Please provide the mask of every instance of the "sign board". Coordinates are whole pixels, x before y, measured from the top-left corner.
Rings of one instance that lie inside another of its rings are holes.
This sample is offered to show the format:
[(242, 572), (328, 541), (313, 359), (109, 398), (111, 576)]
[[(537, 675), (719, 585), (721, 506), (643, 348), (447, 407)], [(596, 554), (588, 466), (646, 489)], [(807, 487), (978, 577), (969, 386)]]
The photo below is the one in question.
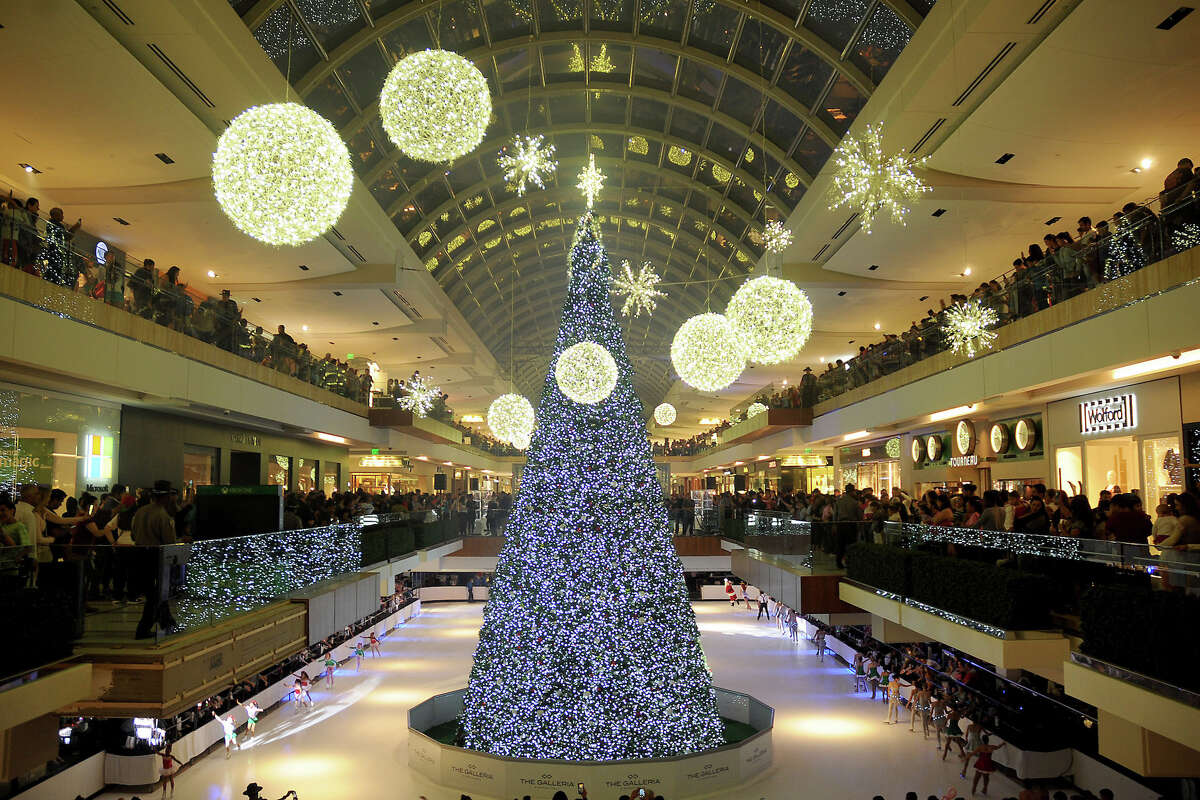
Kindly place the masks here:
[(1085, 435), (1112, 432), (1137, 428), (1137, 409), (1136, 396), (1132, 394), (1123, 394), (1115, 396), (1082, 402), (1079, 405), (1080, 433)]
[(0, 485), (10, 485), (17, 486), (27, 483), (33, 483), (41, 485), (51, 485), (53, 481), (54, 458), (53, 453), (55, 440), (51, 438), (33, 438), (15, 437), (15, 447), (6, 445), (0, 449)]
[(968, 454), (970, 455), (952, 456), (949, 460), (949, 466), (954, 467), (964, 467), (977, 466), (979, 462), (978, 456), (975, 454)]

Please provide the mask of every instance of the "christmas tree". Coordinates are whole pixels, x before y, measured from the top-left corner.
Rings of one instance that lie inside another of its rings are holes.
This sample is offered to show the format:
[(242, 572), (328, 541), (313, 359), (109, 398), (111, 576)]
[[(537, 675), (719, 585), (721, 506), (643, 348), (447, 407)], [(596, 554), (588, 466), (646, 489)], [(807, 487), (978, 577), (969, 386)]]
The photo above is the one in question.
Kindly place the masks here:
[[(646, 435), (642, 406), (632, 387), (632, 371), (610, 299), (611, 269), (590, 210), (580, 221), (570, 257), (570, 279), (551, 365), (538, 409), (537, 424), (495, 574), (466, 695), (460, 731), (464, 746), (508, 757), (578, 760), (607, 760), (674, 756), (717, 747), (725, 743), (711, 679), (707, 670)], [(618, 367), (617, 385), (608, 397), (593, 405), (576, 403), (559, 391), (553, 368), (563, 350), (583, 340), (607, 347)]]

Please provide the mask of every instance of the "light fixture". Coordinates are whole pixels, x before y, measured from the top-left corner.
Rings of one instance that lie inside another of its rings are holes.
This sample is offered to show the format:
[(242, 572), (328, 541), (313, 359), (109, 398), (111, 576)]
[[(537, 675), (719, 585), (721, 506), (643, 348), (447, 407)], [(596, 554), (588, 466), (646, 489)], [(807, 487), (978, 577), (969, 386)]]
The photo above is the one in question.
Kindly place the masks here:
[(672, 404), (664, 402), (658, 405), (653, 412), (653, 417), (657, 425), (665, 427), (673, 424), (678, 416), (675, 408)]
[(207, 274), (207, 277), (211, 278), (215, 278), (217, 277), (217, 273), (213, 270), (208, 270), (206, 274)]
[(476, 414), (470, 414), (468, 415), (464, 415), (461, 419), (462, 422), (467, 423), (483, 423), (483, 416)]
[(487, 423), (493, 435), (502, 442), (514, 443), (518, 440), (526, 440), (532, 432), (535, 421), (534, 409), (525, 397), (515, 394), (505, 394), (496, 398), (491, 404), (487, 412)]
[(874, 329), (876, 330), (880, 330), (881, 328), (881, 323), (877, 322), (875, 323), (874, 324)]
[(38, 169), (32, 165), (27, 163), (22, 163), (18, 166), (26, 172), (32, 174), (41, 174), (41, 170)]
[(930, 422), (937, 422), (971, 413), (977, 407), (973, 404), (969, 405), (964, 405), (948, 409), (930, 414), (929, 418)]
[(863, 448), (861, 452), (862, 457), (869, 457), (871, 454), (871, 448)]
[(843, 438), (844, 443), (858, 440), (871, 436), (870, 431), (866, 430), (861, 430), (859, 431), (847, 434)]
[(1112, 375), (1113, 379), (1119, 380), (1171, 369), (1195, 363), (1200, 362), (1200, 348), (1187, 351), (1183, 351), (1176, 355), (1170, 355), (1140, 362), (1113, 370)]
[(408, 54), (395, 64), (384, 83), (379, 102), (380, 117), (386, 132), (400, 150), (413, 159), (436, 163), (451, 161), (473, 151), (482, 140), (493, 111), (487, 80), (475, 65), (461, 55), (443, 50), (425, 50)]
[(301, 329), (306, 332), (309, 330), (309, 326), (306, 324), (302, 324)]
[(756, 460), (760, 461), (767, 460), (771, 457), (767, 455), (760, 455), (762, 456), (758, 456)]
[(429, 457), (422, 455), (416, 457), (418, 461), (419, 460), (424, 461), (429, 461)]
[(710, 418), (706, 417), (700, 419), (699, 424), (704, 425), (715, 425), (720, 423), (720, 418)]
[(1147, 157), (1141, 160), (1140, 165), (1142, 169), (1148, 169), (1152, 166), (1153, 162), (1151, 158)]
[(347, 444), (347, 439), (343, 437), (322, 432), (314, 432), (315, 437), (321, 440), (333, 443), (342, 444)]
[(616, 386), (618, 371), (615, 361), (607, 349), (601, 345), (590, 341), (583, 341), (566, 348), (558, 357), (554, 370), (557, 385), (563, 394), (577, 403), (593, 405), (608, 397)]
[(962, 275), (966, 277), (969, 277), (972, 273), (972, 267), (968, 266), (964, 268)]
[(704, 391), (717, 391), (730, 385), (739, 377), (746, 364), (744, 340), (726, 317), (713, 313), (704, 313), (692, 317), (683, 323), (675, 334), (670, 351), (672, 364), (681, 379), (691, 387)]
[(762, 364), (782, 363), (795, 356), (811, 336), (813, 315), (811, 302), (806, 294), (791, 281), (764, 275), (747, 281), (735, 292), (728, 305), (726, 315), (750, 360)]

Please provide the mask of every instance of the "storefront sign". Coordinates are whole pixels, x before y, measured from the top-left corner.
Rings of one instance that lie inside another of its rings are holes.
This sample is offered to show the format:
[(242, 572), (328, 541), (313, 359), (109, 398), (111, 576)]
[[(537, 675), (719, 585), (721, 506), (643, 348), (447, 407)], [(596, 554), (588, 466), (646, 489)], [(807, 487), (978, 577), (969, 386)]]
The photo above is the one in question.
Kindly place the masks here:
[(1136, 397), (1133, 393), (1083, 402), (1079, 404), (1080, 426), (1080, 434), (1105, 433), (1135, 428), (1137, 426)]
[(974, 423), (969, 420), (960, 420), (957, 424), (955, 430), (955, 447), (959, 456), (965, 456), (973, 453), (976, 445), (976, 432)]
[(954, 456), (949, 459), (949, 466), (954, 467), (964, 467), (977, 466), (979, 460), (977, 454), (968, 454), (970, 455)]
[(1008, 451), (1010, 437), (1008, 427), (1005, 423), (997, 423), (992, 425), (989, 434), (989, 440), (992, 452), (996, 454), (1002, 454)]
[(925, 448), (923, 440), (919, 437), (913, 437), (911, 444), (911, 456), (914, 464), (920, 464), (924, 458), (925, 454)]
[(232, 443), (258, 447), (261, 445), (260, 438), (256, 435), (238, 432), (231, 433), (231, 439)]
[(6, 447), (0, 450), (0, 484), (17, 486), (27, 483), (51, 485), (53, 476), (54, 458), (53, 454), (55, 440), (51, 438), (19, 438), (14, 449)]
[(885, 444), (885, 452), (889, 458), (899, 459), (901, 455), (902, 447), (901, 439), (897, 437), (888, 440)]
[(936, 434), (930, 434), (926, 440), (926, 451), (929, 461), (934, 462), (938, 461), (942, 454), (942, 440), (940, 435)]
[(1016, 423), (1015, 430), (1015, 443), (1018, 450), (1022, 452), (1029, 452), (1036, 445), (1038, 435), (1036, 423), (1032, 418), (1023, 418)]
[(810, 454), (801, 454), (803, 455), (788, 456), (783, 459), (782, 465), (788, 467), (798, 466), (803, 467), (819, 467), (826, 466), (826, 457), (822, 455)]
[(361, 468), (375, 468), (398, 469), (406, 471), (412, 471), (413, 467), (412, 461), (408, 458), (404, 456), (392, 455), (366, 455), (359, 458), (358, 466)]

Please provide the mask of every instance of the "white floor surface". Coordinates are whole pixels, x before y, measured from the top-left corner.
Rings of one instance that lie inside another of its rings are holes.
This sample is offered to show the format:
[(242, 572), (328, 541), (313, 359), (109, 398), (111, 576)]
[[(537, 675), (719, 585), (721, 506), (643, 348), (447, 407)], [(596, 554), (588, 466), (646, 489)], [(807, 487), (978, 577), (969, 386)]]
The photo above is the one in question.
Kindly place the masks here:
[[(271, 711), (259, 724), (258, 733), (227, 761), (220, 747), (186, 766), (176, 777), (175, 797), (181, 800), (239, 800), (246, 785), (253, 780), (265, 787), (264, 797), (274, 800), (294, 788), (304, 800), (339, 800), (347, 798), (458, 800), (460, 794), (431, 785), (408, 770), (406, 712), (413, 703), (466, 684), (481, 619), (482, 604), (427, 604), (421, 615), (382, 641), (383, 658), (365, 660), (361, 672), (342, 667), (333, 690), (314, 686), (315, 708), (298, 712), (286, 704)], [(878, 793), (890, 800), (901, 800), (907, 790), (917, 791), (921, 800), (955, 786), (960, 797), (970, 796), (970, 780), (957, 777), (962, 764), (953, 753), (944, 763), (933, 740), (909, 732), (906, 714), (901, 725), (884, 725), (886, 704), (869, 701), (869, 694), (852, 695), (849, 671), (830, 655), (820, 664), (807, 641), (797, 647), (778, 632), (775, 623), (757, 622), (753, 611), (732, 609), (723, 602), (695, 603), (705, 652), (718, 685), (749, 693), (775, 707), (774, 765), (763, 777), (741, 790), (739, 800), (791, 800), (795, 798), (869, 800)], [(994, 799), (1018, 794), (1017, 784), (996, 773), (988, 795)], [(102, 793), (102, 800), (131, 797), (132, 791)], [(155, 790), (141, 794), (144, 800), (162, 796)], [(589, 800), (617, 800), (597, 795)]]

